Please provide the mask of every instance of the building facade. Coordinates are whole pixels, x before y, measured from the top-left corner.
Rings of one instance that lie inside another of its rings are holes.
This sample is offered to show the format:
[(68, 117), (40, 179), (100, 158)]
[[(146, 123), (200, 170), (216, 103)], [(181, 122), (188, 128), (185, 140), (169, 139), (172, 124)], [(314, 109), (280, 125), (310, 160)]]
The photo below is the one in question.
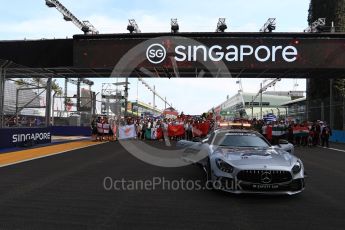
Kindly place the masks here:
[(286, 103), (282, 104), (283, 106), (287, 107), (287, 117), (289, 120), (293, 120), (296, 122), (302, 122), (306, 120), (307, 120), (306, 99), (305, 97), (303, 98), (296, 99)]
[(155, 116), (153, 117), (159, 116), (161, 115), (163, 111), (157, 108), (153, 108), (153, 106), (140, 101), (132, 101), (128, 103), (128, 111), (127, 109), (128, 115), (129, 115), (142, 116)]
[(283, 104), (291, 101), (291, 96), (282, 96), (262, 94), (262, 101), (260, 104), (260, 96), (255, 98), (256, 94), (252, 93), (244, 93), (240, 92), (235, 95), (231, 97), (224, 102), (214, 108), (219, 108), (220, 112), (218, 113), (226, 119), (243, 118), (250, 119), (254, 118), (261, 119), (261, 106), (262, 108), (262, 116), (269, 114), (273, 114), (277, 116), (277, 117), (281, 116), (285, 117), (287, 113), (287, 109)]

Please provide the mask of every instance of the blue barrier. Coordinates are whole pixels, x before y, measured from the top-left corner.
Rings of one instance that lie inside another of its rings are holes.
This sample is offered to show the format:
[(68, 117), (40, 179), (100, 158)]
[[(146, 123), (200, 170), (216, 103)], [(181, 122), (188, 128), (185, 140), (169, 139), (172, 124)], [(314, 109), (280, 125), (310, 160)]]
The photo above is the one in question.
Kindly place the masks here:
[(339, 130), (332, 130), (332, 136), (330, 137), (330, 141), (333, 142), (345, 143), (345, 131)]
[(52, 135), (57, 136), (91, 136), (91, 128), (87, 126), (83, 127), (84, 126), (52, 126), (51, 129)]
[(30, 146), (38, 144), (44, 144), (51, 143), (51, 129), (49, 126), (48, 128), (44, 127), (42, 128), (8, 128), (0, 129), (0, 148), (9, 148), (21, 146)]

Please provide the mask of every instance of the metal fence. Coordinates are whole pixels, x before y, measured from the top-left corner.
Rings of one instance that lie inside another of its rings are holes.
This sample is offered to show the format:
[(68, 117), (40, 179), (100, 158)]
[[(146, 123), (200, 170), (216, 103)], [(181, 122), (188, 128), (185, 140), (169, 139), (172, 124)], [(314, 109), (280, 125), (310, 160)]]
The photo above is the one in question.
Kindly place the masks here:
[(320, 120), (327, 122), (334, 129), (341, 130), (345, 130), (345, 111), (344, 107), (345, 107), (344, 101), (343, 99), (333, 100), (331, 101), (329, 97), (325, 97), (325, 98), (313, 100), (307, 100), (307, 109), (308, 113), (306, 115), (306, 119), (308, 118), (309, 121)]

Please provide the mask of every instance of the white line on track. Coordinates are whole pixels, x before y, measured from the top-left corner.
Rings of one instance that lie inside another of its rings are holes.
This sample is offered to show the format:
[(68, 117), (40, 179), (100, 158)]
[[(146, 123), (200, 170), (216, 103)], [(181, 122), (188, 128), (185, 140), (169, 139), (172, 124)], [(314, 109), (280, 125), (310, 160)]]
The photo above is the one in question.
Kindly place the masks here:
[(98, 145), (103, 144), (108, 142), (103, 142), (105, 143), (99, 143), (92, 145), (82, 147), (78, 147), (71, 149), (63, 151), (56, 153), (51, 154), (37, 157), (20, 161), (8, 164), (2, 165), (0, 165), (0, 168), (2, 168), (10, 166), (27, 162), (35, 160), (40, 159), (57, 155), (65, 153), (76, 150), (81, 149), (82, 149)]
[(345, 150), (337, 149), (333, 148), (321, 147), (320, 148), (328, 149), (341, 152), (345, 152)]

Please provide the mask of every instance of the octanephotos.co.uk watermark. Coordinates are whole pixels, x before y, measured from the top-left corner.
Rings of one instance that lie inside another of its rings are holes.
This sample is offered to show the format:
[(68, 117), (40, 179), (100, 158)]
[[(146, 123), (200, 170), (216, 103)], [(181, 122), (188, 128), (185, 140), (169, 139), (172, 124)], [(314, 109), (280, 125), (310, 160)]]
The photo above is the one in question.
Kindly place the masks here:
[(154, 177), (147, 179), (132, 180), (123, 178), (119, 179), (113, 178), (109, 176), (103, 179), (103, 188), (107, 191), (152, 191), (157, 190), (180, 191), (191, 191), (210, 190), (214, 189), (237, 190), (241, 190), (240, 181), (226, 181), (222, 182), (220, 181), (216, 181), (194, 180), (181, 178), (179, 179), (168, 179), (164, 177)]

